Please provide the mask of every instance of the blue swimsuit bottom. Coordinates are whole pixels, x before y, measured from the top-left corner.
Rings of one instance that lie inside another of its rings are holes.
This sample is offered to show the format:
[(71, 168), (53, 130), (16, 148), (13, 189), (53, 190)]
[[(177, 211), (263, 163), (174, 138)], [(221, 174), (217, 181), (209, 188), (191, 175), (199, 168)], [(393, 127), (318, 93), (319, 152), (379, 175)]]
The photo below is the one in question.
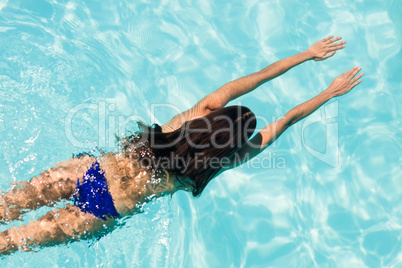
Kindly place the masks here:
[(98, 162), (95, 162), (91, 167), (84, 175), (82, 184), (81, 185), (78, 178), (77, 183), (77, 187), (75, 192), (73, 195), (74, 201), (74, 205), (80, 208), (83, 212), (87, 212), (92, 214), (99, 218), (106, 220), (106, 217), (110, 217), (117, 218), (120, 216), (117, 211), (114, 205), (112, 197), (109, 192), (106, 179), (102, 170), (101, 170)]

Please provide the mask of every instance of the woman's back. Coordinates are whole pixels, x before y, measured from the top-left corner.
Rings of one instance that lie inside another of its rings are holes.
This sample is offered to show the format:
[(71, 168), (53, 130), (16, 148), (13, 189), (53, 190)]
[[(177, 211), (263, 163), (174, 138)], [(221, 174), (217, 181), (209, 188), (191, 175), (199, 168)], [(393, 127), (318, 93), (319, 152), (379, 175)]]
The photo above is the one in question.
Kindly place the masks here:
[(102, 171), (104, 171), (110, 193), (113, 199), (116, 209), (120, 216), (130, 215), (138, 211), (139, 207), (153, 198), (168, 194), (172, 194), (175, 190), (175, 186), (176, 178), (165, 171), (158, 176), (150, 169), (147, 169), (141, 166), (137, 158), (127, 154), (121, 153), (110, 153), (98, 158)]

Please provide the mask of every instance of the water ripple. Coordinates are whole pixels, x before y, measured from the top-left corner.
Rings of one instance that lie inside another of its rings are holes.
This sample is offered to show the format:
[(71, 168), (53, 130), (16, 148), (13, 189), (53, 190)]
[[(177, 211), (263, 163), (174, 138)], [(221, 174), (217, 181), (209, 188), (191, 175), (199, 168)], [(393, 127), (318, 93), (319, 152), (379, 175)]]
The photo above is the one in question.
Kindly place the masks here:
[[(334, 77), (355, 65), (362, 66), (366, 75), (362, 84), (346, 96), (335, 100), (337, 115), (330, 120), (338, 126), (338, 131), (328, 131), (328, 121), (322, 120), (308, 126), (302, 122), (289, 129), (271, 148), (257, 157), (261, 160), (284, 159), (286, 166), (282, 169), (272, 163), (270, 167), (246, 166), (225, 173), (211, 183), (199, 199), (193, 199), (185, 193), (156, 201), (148, 206), (143, 214), (128, 218), (124, 226), (89, 247), (86, 242), (51, 248), (30, 256), (18, 253), (7, 258), (3, 264), (10, 266), (23, 266), (29, 263), (45, 263), (52, 266), (86, 266), (91, 263), (119, 266), (196, 267), (256, 267), (279, 266), (312, 267), (358, 267), (401, 266), (402, 260), (400, 249), (402, 224), (401, 185), (402, 172), (401, 167), (402, 137), (400, 100), (401, 38), (401, 1), (312, 1), (259, 1), (255, 0), (226, 2), (200, 1), (102, 1), (14, 1), (0, 0), (0, 72), (0, 158), (0, 182), (4, 191), (12, 181), (27, 180), (55, 163), (83, 150), (65, 139), (64, 121), (68, 112), (81, 103), (103, 104), (114, 108), (107, 111), (108, 119), (135, 116), (149, 122), (164, 123), (177, 113), (189, 108), (205, 95), (228, 81), (258, 70), (277, 60), (307, 48), (309, 44), (329, 34), (342, 35), (347, 42), (347, 48), (324, 62), (309, 62), (290, 71), (239, 100), (259, 115), (258, 127), (279, 117), (291, 108), (324, 90)], [(99, 112), (84, 110), (74, 117), (72, 130), (81, 141), (94, 141), (99, 136)], [(324, 154), (327, 138), (331, 141), (339, 136), (338, 151), (331, 156), (340, 158), (337, 167), (328, 166), (323, 159), (311, 154), (311, 148)], [(113, 141), (113, 133), (123, 134), (124, 130), (111, 129), (106, 138)], [(172, 105), (154, 110), (151, 105), (164, 103)], [(310, 118), (319, 118), (320, 110)], [(38, 216), (33, 212), (29, 219)]]

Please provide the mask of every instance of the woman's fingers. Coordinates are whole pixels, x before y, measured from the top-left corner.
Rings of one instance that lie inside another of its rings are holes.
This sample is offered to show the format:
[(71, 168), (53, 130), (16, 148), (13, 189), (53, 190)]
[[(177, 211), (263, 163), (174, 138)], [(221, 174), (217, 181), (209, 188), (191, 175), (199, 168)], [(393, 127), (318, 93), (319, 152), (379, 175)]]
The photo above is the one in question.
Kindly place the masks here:
[(341, 45), (337, 46), (331, 47), (330, 46), (329, 51), (333, 51), (342, 49), (346, 47), (345, 45)]
[(354, 67), (348, 72), (348, 76), (350, 80), (351, 79), (356, 75), (358, 71), (360, 71), (361, 68), (354, 66), (356, 67)]
[(352, 84), (351, 88), (353, 88), (359, 84), (360, 84), (362, 80), (358, 80), (358, 81)]
[(347, 42), (345, 41), (343, 41), (341, 42), (334, 43), (328, 46), (331, 48), (341, 46), (345, 46), (343, 45)]
[(354, 77), (357, 72), (355, 71), (358, 69), (357, 66), (353, 67), (348, 73), (348, 77), (351, 79)]
[(352, 83), (354, 83), (365, 74), (363, 73), (360, 74), (352, 79), (351, 82)]
[(327, 40), (326, 41), (327, 44), (330, 44), (337, 41), (341, 39), (343, 37), (338, 37), (333, 39), (331, 38)]
[(334, 37), (335, 36), (330, 35), (332, 36), (329, 36), (323, 39), (322, 41), (326, 42), (328, 40)]
[(351, 87), (351, 89), (360, 84), (362, 80), (358, 80), (365, 74), (362, 73), (356, 76), (356, 74), (362, 69), (359, 67), (353, 67), (348, 73), (348, 78), (352, 84)]
[(333, 52), (329, 52), (322, 58), (325, 59), (326, 59), (334, 55), (335, 53), (335, 51), (331, 51)]

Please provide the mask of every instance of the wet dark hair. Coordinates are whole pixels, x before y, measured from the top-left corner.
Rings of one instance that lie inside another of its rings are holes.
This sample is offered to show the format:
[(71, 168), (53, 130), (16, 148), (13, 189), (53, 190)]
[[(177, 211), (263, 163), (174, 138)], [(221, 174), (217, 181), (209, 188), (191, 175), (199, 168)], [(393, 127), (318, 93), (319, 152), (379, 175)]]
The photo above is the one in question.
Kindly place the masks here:
[(142, 152), (139, 160), (146, 160), (149, 162), (145, 165), (155, 169), (162, 167), (171, 174), (188, 177), (192, 183), (191, 189), (193, 196), (198, 197), (209, 182), (219, 171), (223, 167), (218, 162), (223, 163), (224, 157), (227, 160), (250, 138), (254, 131), (256, 126), (256, 120), (255, 116), (247, 107), (241, 106), (231, 106), (216, 110), (203, 117), (185, 122), (180, 128), (172, 132), (162, 133), (162, 129), (159, 125), (155, 124), (151, 127), (139, 122), (140, 131), (133, 135), (126, 138), (126, 140), (123, 144), (123, 151), (127, 150), (132, 144), (136, 144), (142, 146)]

